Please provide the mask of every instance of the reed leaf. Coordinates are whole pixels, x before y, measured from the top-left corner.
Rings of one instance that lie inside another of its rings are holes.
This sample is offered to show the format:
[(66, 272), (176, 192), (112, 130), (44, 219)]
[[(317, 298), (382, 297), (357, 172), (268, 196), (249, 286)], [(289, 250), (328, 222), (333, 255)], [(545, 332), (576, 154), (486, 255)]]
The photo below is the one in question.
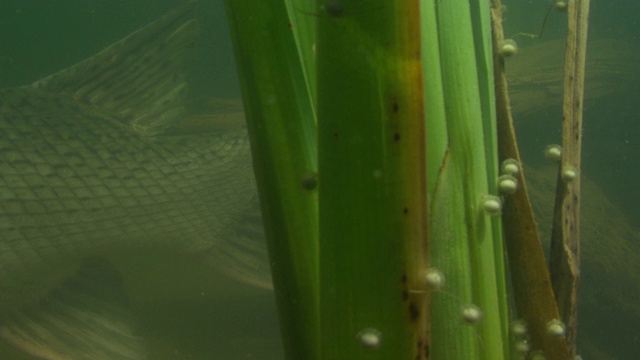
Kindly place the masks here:
[(426, 295), (421, 279), (426, 253), (426, 194), (421, 70), (419, 46), (419, 16), (418, 1), (391, 2), (386, 0), (377, 1), (325, 2), (317, 7), (317, 34), (318, 108), (320, 237), (321, 359), (423, 359), (427, 357), (426, 320)]
[(286, 356), (291, 359), (316, 359), (318, 352), (318, 226), (316, 186), (317, 155), (315, 119), (298, 49), (290, 25), (287, 7), (281, 1), (243, 1), (227, 0), (226, 7), (238, 66), (258, 188), (268, 245), (272, 273)]

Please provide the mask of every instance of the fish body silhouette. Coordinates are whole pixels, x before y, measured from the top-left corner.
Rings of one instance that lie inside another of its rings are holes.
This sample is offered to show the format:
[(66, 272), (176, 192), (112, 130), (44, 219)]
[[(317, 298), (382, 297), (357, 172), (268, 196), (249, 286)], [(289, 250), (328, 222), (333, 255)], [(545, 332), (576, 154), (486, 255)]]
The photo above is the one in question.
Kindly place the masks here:
[(230, 124), (222, 114), (212, 120), (204, 132), (185, 125), (187, 81), (186, 67), (198, 34), (194, 2), (189, 2), (86, 60), (27, 86), (0, 90), (0, 337), (36, 356), (46, 359), (145, 359), (144, 341), (136, 335), (119, 274), (109, 259), (151, 254), (153, 249), (196, 254), (248, 281), (268, 286), (269, 278), (264, 246), (256, 229), (256, 193), (251, 165), (248, 137), (241, 121)]

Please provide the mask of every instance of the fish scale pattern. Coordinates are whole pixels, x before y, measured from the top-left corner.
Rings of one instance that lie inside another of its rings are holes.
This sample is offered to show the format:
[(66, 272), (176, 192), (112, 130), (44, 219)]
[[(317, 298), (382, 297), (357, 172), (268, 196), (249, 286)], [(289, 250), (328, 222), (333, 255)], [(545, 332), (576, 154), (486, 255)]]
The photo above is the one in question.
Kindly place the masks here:
[(0, 254), (0, 298), (7, 286), (26, 281), (19, 275), (37, 276), (33, 269), (47, 268), (33, 264), (54, 264), (58, 261), (67, 261), (72, 254), (81, 259), (115, 247), (122, 248), (163, 244), (192, 252), (208, 249), (231, 234), (230, 226), (237, 221), (255, 196), (247, 135), (243, 128), (203, 134), (145, 136), (124, 125), (121, 120), (100, 112), (70, 97), (47, 93), (32, 87), (0, 90)]
[(22, 88), (0, 89), (0, 339), (30, 354), (47, 360), (147, 359), (143, 338), (136, 331), (136, 316), (126, 301), (132, 287), (173, 286), (160, 274), (145, 279), (145, 283), (124, 283), (144, 267), (176, 269), (171, 262), (181, 255), (196, 258), (244, 281), (268, 288), (271, 282), (251, 163), (249, 143), (241, 107), (234, 106), (235, 114), (216, 106), (199, 115), (189, 108), (187, 66), (198, 36), (195, 1), (187, 1), (163, 16), (89, 58)]

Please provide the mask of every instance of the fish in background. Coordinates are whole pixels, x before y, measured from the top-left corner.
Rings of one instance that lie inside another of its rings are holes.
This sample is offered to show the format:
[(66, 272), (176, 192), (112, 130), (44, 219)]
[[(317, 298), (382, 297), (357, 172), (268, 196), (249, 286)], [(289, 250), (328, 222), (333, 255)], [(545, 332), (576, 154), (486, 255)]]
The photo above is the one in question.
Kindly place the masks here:
[(122, 276), (114, 263), (152, 257), (157, 252), (196, 255), (227, 273), (258, 286), (270, 287), (269, 267), (262, 235), (249, 144), (241, 108), (207, 115), (206, 126), (202, 126), (202, 116), (189, 116), (187, 97), (187, 66), (198, 36), (194, 2), (189, 2), (82, 62), (26, 86), (0, 90), (0, 337), (35, 357), (54, 360), (97, 359), (146, 359), (145, 340), (136, 334), (135, 320), (129, 309)]

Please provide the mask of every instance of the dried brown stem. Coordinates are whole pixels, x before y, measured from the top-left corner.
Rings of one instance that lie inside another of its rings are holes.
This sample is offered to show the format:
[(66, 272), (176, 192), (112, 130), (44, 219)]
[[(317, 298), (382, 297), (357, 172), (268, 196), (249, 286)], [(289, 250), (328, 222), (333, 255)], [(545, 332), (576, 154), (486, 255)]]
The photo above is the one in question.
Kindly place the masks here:
[(565, 58), (562, 142), (563, 153), (558, 181), (550, 257), (550, 270), (552, 277), (552, 284), (561, 318), (566, 326), (566, 336), (571, 356), (575, 355), (576, 348), (577, 302), (580, 256), (579, 258), (580, 180), (580, 163), (585, 64), (589, 0), (571, 0), (568, 4), (568, 28)]
[[(547, 359), (570, 360), (565, 339), (547, 336), (546, 327), (548, 322), (559, 317), (551, 286), (550, 277), (548, 273), (536, 224), (525, 184), (522, 168), (517, 175), (519, 187), (516, 192), (505, 199), (503, 221), (511, 277), (518, 317), (526, 322), (533, 350), (541, 350)], [(494, 49), (494, 65), (499, 152), (500, 161), (510, 158), (520, 161), (509, 103), (508, 91), (503, 59), (499, 53), (503, 38), (500, 10), (500, 0), (492, 0), (492, 26)]]

